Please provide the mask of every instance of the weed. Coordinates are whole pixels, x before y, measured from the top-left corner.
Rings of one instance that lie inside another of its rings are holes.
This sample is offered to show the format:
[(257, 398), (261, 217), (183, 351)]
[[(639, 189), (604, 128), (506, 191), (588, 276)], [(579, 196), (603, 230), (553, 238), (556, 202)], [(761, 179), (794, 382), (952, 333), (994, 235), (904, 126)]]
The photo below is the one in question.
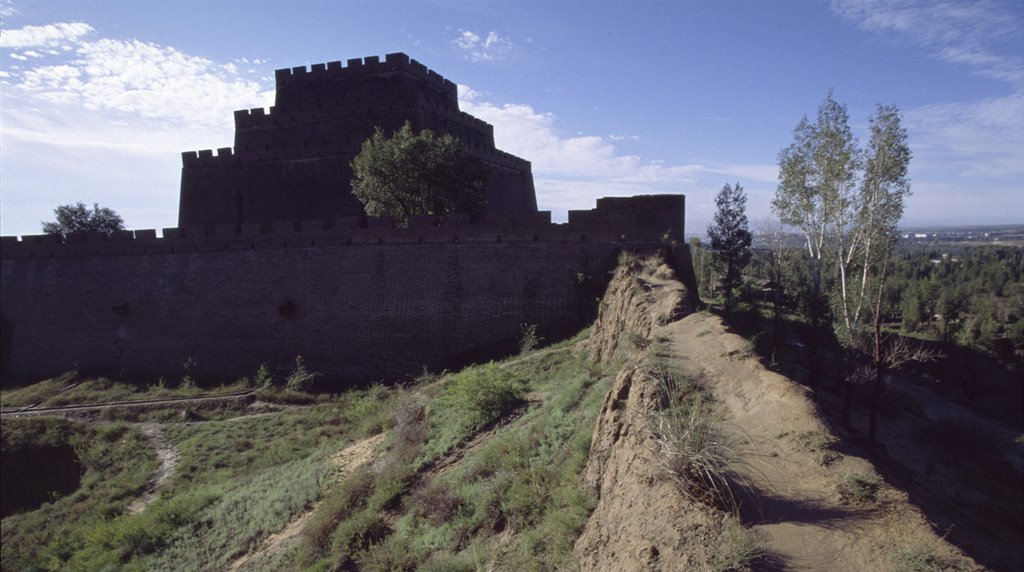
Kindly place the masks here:
[(542, 341), (542, 338), (537, 335), (537, 324), (522, 324), (521, 331), (522, 329), (519, 347), (520, 351), (519, 352), (521, 356), (532, 351), (538, 347)]
[(902, 549), (895, 554), (894, 561), (894, 571), (899, 572), (959, 572), (973, 569), (963, 562), (936, 554), (932, 549), (919, 545), (914, 545)]
[(449, 522), (458, 514), (464, 505), (464, 501), (452, 493), (451, 489), (443, 482), (431, 482), (417, 489), (412, 495), (410, 504), (414, 514), (423, 517), (431, 526), (438, 527)]
[(266, 363), (262, 363), (259, 367), (253, 379), (253, 384), (257, 389), (266, 390), (273, 386), (274, 379)]
[(194, 389), (196, 386), (196, 382), (194, 376), (194, 372), (197, 364), (190, 354), (182, 364), (183, 374), (179, 387), (185, 390)]
[(806, 431), (795, 435), (794, 439), (801, 450), (810, 453), (814, 455), (819, 465), (826, 466), (842, 458), (840, 454), (833, 449), (837, 441), (834, 437), (821, 432), (813, 431)]
[(297, 356), (295, 362), (295, 366), (292, 372), (286, 380), (285, 387), (287, 390), (299, 392), (310, 392), (313, 388), (315, 379), (322, 375), (318, 372), (311, 372), (306, 369), (302, 356)]
[(718, 421), (714, 418), (711, 404), (699, 393), (691, 391), (681, 391), (672, 375), (656, 374), (664, 397), (662, 409), (655, 413), (652, 421), (655, 450), (660, 466), (679, 483), (681, 490), (689, 499), (723, 507), (735, 508), (736, 504), (726, 472), (726, 467), (737, 458), (734, 442), (723, 434)]
[(881, 484), (881, 478), (873, 472), (868, 473), (852, 474), (848, 475), (836, 486), (840, 496), (844, 502), (862, 504), (874, 501)]
[(723, 532), (725, 541), (722, 551), (716, 554), (716, 558), (712, 563), (712, 569), (727, 572), (750, 569), (751, 564), (765, 555), (765, 539), (756, 532), (743, 526), (739, 521), (734, 518), (725, 519)]
[(633, 331), (629, 331), (625, 333), (626, 341), (633, 347), (640, 350), (644, 350), (651, 346), (651, 342), (647, 337)]

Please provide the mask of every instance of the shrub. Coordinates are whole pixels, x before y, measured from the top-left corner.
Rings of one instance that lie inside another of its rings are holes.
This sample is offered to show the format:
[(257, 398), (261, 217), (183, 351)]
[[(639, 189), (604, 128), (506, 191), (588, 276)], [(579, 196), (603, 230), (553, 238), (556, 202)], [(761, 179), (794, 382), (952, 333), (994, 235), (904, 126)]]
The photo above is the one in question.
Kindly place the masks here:
[(817, 461), (821, 466), (826, 466), (840, 459), (841, 455), (832, 449), (836, 443), (836, 439), (829, 435), (815, 431), (808, 431), (797, 434), (794, 438), (800, 449), (811, 454), (815, 455)]
[(354, 555), (385, 539), (390, 531), (385, 521), (375, 510), (367, 509), (354, 514), (350, 518), (339, 524), (332, 537), (332, 553), (342, 557)]
[(322, 375), (318, 372), (311, 372), (306, 369), (302, 356), (297, 356), (295, 367), (293, 371), (286, 380), (285, 387), (289, 391), (308, 392), (313, 389), (314, 380)]
[(258, 389), (265, 390), (272, 387), (274, 380), (266, 363), (262, 363), (258, 369), (253, 379), (254, 386)]
[(652, 430), (658, 460), (661, 467), (679, 483), (681, 491), (692, 500), (734, 509), (736, 505), (726, 473), (726, 467), (737, 458), (733, 441), (720, 430), (720, 424), (713, 416), (712, 406), (698, 393), (680, 390), (672, 377), (664, 374), (654, 374), (659, 380), (664, 398), (662, 408), (653, 415)]
[(894, 571), (899, 572), (957, 572), (971, 570), (972, 568), (963, 562), (941, 556), (930, 549), (919, 545), (914, 545), (901, 549), (894, 557)]
[(417, 489), (412, 495), (410, 504), (413, 511), (427, 520), (432, 526), (437, 527), (449, 522), (458, 514), (464, 504), (460, 498), (453, 494), (445, 483), (431, 482)]
[(453, 376), (440, 400), (447, 411), (449, 419), (465, 430), (475, 431), (497, 420), (522, 403), (526, 388), (524, 382), (516, 377), (510, 370), (499, 367), (492, 362), (484, 366), (470, 368)]
[(881, 481), (880, 477), (876, 474), (870, 473), (852, 474), (847, 476), (837, 487), (841, 498), (846, 502), (859, 503), (865, 503), (874, 501), (880, 487)]
[(523, 355), (537, 348), (543, 339), (536, 334), (537, 324), (522, 324), (522, 333), (520, 341), (520, 355)]
[(713, 563), (713, 569), (724, 571), (749, 570), (753, 562), (765, 556), (765, 539), (754, 531), (744, 527), (738, 520), (730, 518), (724, 522), (724, 536), (725, 543), (721, 552), (717, 553)]

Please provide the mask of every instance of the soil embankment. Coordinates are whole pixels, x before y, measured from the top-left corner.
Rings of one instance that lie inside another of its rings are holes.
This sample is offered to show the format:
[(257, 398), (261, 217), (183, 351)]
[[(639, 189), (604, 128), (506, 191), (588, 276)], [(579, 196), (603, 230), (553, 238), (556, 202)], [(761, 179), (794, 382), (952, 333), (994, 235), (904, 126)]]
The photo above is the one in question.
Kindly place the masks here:
[[(728, 332), (720, 318), (708, 312), (684, 315), (682, 287), (664, 267), (634, 263), (632, 269), (619, 268), (611, 284), (592, 334), (592, 357), (606, 361), (617, 356), (635, 364), (655, 339), (673, 371), (699, 381), (725, 418), (721, 430), (736, 442), (735, 461), (729, 468), (741, 508), (743, 523), (761, 538), (765, 554), (753, 565), (796, 570), (892, 570), (908, 553), (969, 569), (977, 566), (937, 535), (905, 493), (877, 480), (868, 460), (832, 451), (833, 439), (804, 387), (763, 367), (751, 354), (747, 340)], [(691, 569), (718, 569), (730, 541), (722, 526), (727, 513), (690, 501), (659, 466), (654, 451), (650, 421), (658, 405), (658, 381), (635, 365), (625, 366), (607, 396), (597, 423), (584, 479), (600, 495), (598, 505), (575, 547), (583, 570)]]

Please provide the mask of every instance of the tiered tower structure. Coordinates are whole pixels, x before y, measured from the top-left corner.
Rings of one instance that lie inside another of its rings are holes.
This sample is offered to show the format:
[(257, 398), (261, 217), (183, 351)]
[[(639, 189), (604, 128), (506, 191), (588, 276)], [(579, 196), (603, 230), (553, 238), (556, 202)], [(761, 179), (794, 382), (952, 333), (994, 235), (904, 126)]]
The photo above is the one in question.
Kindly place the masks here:
[[(333, 387), (454, 368), (515, 352), (525, 324), (535, 326), (542, 337), (551, 341), (573, 333), (591, 318), (621, 251), (650, 252), (684, 240), (685, 197), (674, 195), (601, 198), (594, 209), (568, 212), (568, 223), (552, 225), (549, 212), (537, 210), (529, 163), (494, 149), (492, 126), (459, 111), (454, 85), (402, 54), (391, 54), (382, 62), (374, 57), (278, 71), (275, 107), (236, 112), (236, 147), (184, 154), (179, 227), (99, 233), (0, 237), (0, 376), (39, 380), (71, 370), (147, 380), (175, 376), (187, 362), (192, 376), (215, 383), (250, 375), (265, 363), (281, 378), (300, 356)], [(408, 120), (416, 128), (457, 135), (491, 169), (486, 213), (449, 213), (439, 224), (433, 216), (414, 216), (403, 229), (389, 219), (366, 216), (349, 189), (350, 161), (377, 126), (394, 130)], [(695, 285), (687, 246), (678, 244), (672, 257), (686, 285)]]
[(315, 65), (276, 70), (276, 98), (274, 107), (235, 111), (235, 147), (183, 153), (179, 219), (179, 227), (208, 227), (324, 219), (328, 229), (337, 218), (362, 215), (363, 207), (351, 192), (351, 162), (377, 127), (391, 133), (408, 121), (416, 131), (427, 128), (439, 135), (451, 134), (462, 140), (468, 152), (484, 162), (489, 171), (486, 195), (486, 213), (516, 220), (537, 210), (530, 162), (495, 149), (493, 126), (459, 110), (456, 85), (405, 54), (393, 52), (382, 61), (376, 56)]

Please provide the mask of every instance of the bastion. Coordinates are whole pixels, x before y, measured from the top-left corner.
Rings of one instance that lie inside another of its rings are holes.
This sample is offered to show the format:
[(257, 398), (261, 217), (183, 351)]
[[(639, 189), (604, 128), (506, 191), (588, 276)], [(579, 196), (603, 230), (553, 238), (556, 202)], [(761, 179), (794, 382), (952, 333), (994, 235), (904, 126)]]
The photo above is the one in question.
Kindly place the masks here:
[[(569, 211), (567, 223), (552, 224), (550, 212), (538, 211), (529, 162), (494, 149), (493, 127), (459, 110), (454, 84), (403, 54), (388, 54), (383, 61), (375, 57), (278, 70), (275, 107), (235, 112), (235, 147), (184, 153), (177, 228), (126, 230), (115, 233), (0, 237), (0, 366), (5, 380), (40, 379), (69, 371), (154, 380), (190, 374), (202, 380), (229, 381), (252, 374), (263, 364), (284, 375), (300, 356), (333, 387), (378, 380), (391, 380), (493, 358), (515, 351), (524, 328), (532, 325), (548, 341), (572, 334), (589, 322), (622, 250), (654, 251), (674, 242), (673, 261), (685, 283), (693, 284), (689, 253), (683, 241), (685, 200), (681, 194), (599, 198), (593, 210)], [(405, 123), (455, 135), (491, 169), (484, 212), (447, 214), (440, 224), (432, 216), (413, 217), (406, 229), (365, 214), (350, 192), (350, 160), (376, 127), (391, 131)]]

